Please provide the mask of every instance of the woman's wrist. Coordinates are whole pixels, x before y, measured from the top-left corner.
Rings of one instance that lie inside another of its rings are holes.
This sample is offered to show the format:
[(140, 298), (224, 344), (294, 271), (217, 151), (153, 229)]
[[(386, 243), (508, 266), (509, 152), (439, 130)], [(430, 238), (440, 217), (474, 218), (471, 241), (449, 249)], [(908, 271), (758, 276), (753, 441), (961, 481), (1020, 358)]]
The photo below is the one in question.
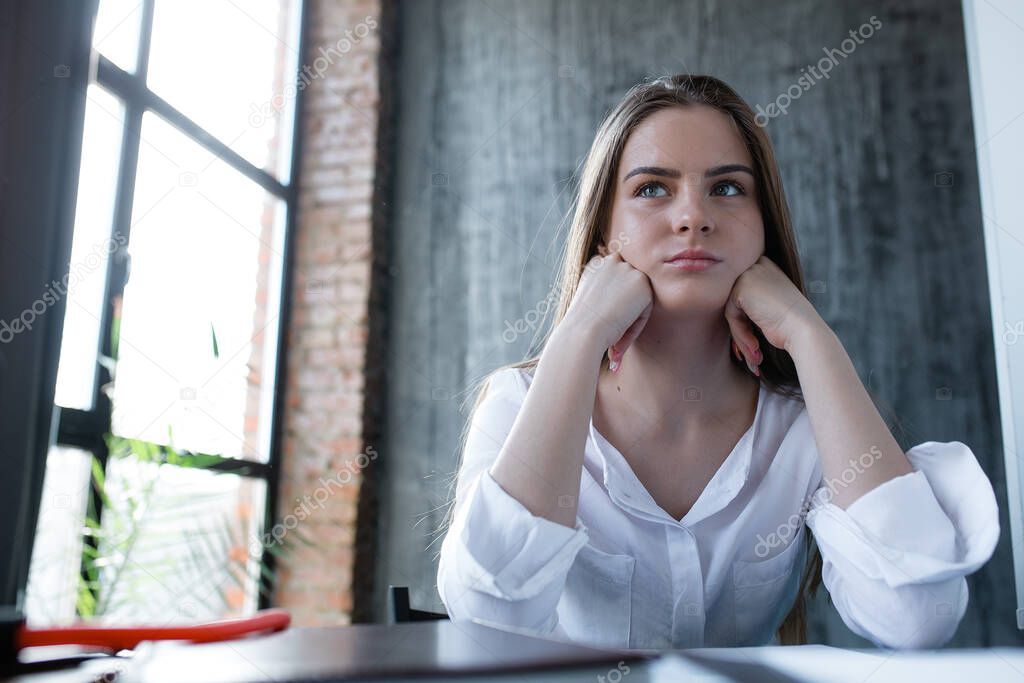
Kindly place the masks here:
[(785, 345), (785, 351), (795, 358), (807, 344), (814, 344), (823, 339), (830, 339), (836, 336), (834, 332), (816, 312), (802, 320), (790, 334)]
[(583, 353), (593, 358), (595, 363), (599, 363), (608, 347), (602, 339), (598, 331), (599, 327), (595, 315), (582, 315), (570, 312), (560, 321), (553, 332), (549, 343), (564, 344), (570, 345), (579, 353)]

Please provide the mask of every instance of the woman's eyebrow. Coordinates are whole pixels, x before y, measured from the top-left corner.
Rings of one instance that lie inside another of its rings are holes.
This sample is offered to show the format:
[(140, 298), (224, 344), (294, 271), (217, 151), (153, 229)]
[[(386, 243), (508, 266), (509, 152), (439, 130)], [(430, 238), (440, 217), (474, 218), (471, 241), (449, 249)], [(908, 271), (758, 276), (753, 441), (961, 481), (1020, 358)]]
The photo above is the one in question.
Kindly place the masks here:
[[(647, 174), (675, 178), (682, 177), (679, 170), (652, 166), (642, 166), (633, 169), (624, 176), (622, 183), (635, 175), (642, 174)], [(752, 169), (746, 165), (740, 164), (727, 164), (707, 169), (704, 174), (704, 178), (709, 178), (733, 172), (743, 172), (748, 173), (752, 177), (756, 177)]]

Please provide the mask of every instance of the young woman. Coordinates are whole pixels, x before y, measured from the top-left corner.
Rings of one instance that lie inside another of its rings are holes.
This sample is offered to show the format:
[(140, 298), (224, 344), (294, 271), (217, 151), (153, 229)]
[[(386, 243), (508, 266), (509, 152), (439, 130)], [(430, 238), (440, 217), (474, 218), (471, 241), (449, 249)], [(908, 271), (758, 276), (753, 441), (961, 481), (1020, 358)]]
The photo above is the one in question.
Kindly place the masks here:
[(718, 78), (682, 74), (633, 87), (602, 123), (585, 162), (563, 265), (556, 317), (539, 356), (497, 370), (489, 376), (468, 424), (449, 525), (440, 552), (437, 588), (450, 615), (581, 643), (626, 648), (670, 648), (805, 642), (804, 600), (823, 581), (844, 623), (882, 648), (939, 647), (952, 637), (967, 606), (966, 577), (991, 557), (1000, 531), (994, 491), (971, 450), (961, 442), (924, 442), (903, 453), (875, 407), (839, 340), (806, 298), (795, 239), (771, 143), (747, 103)]

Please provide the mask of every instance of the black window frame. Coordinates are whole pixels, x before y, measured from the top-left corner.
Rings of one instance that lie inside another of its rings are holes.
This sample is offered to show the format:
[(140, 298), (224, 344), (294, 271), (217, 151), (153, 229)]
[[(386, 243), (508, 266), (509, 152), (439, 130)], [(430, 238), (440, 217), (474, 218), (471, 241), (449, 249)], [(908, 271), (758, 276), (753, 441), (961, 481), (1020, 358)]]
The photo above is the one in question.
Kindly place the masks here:
[[(291, 157), (288, 178), (283, 182), (264, 170), (255, 166), (148, 88), (146, 82), (156, 0), (143, 0), (140, 32), (134, 72), (126, 72), (100, 53), (95, 55), (95, 73), (88, 83), (100, 86), (124, 104), (124, 127), (117, 174), (111, 235), (124, 235), (120, 246), (110, 256), (100, 324), (99, 354), (112, 358), (112, 325), (113, 303), (123, 295), (129, 266), (128, 251), (143, 115), (152, 112), (213, 155), (284, 203), (285, 216), (278, 325), (269, 450), (266, 462), (225, 457), (203, 469), (266, 481), (263, 533), (274, 526), (279, 491), (283, 414), (286, 385), (286, 341), (291, 309), (293, 270), (293, 245), (298, 209), (301, 148), (302, 90), (299, 85), (307, 33), (308, 1), (298, 0), (298, 57), (295, 73), (286, 75), (286, 79), (294, 79), (296, 92), (291, 129)], [(111, 402), (101, 388), (112, 379), (107, 368), (96, 362), (93, 386), (93, 404), (91, 410), (63, 407), (54, 404), (56, 429), (53, 445), (75, 447), (91, 454), (106, 471), (109, 453), (103, 435), (111, 430)], [(88, 504), (90, 513), (98, 519), (102, 512), (102, 500), (93, 488)], [(260, 566), (273, 574), (274, 556), (261, 544)], [(258, 609), (272, 605), (272, 591), (258, 591)]]

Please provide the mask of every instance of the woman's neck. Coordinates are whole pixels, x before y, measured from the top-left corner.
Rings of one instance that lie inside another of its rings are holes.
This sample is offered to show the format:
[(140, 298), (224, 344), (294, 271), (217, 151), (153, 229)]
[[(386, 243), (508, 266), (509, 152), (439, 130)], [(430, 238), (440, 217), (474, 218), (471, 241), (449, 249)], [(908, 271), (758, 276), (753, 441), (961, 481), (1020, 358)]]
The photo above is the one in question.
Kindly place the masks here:
[(599, 380), (599, 398), (605, 413), (624, 410), (649, 436), (673, 440), (686, 432), (700, 431), (701, 426), (726, 420), (732, 415), (747, 414), (752, 396), (759, 388), (760, 380), (732, 362), (729, 327), (721, 310), (683, 316), (674, 313), (670, 315), (656, 309), (641, 334), (627, 350), (617, 373), (605, 370)]

